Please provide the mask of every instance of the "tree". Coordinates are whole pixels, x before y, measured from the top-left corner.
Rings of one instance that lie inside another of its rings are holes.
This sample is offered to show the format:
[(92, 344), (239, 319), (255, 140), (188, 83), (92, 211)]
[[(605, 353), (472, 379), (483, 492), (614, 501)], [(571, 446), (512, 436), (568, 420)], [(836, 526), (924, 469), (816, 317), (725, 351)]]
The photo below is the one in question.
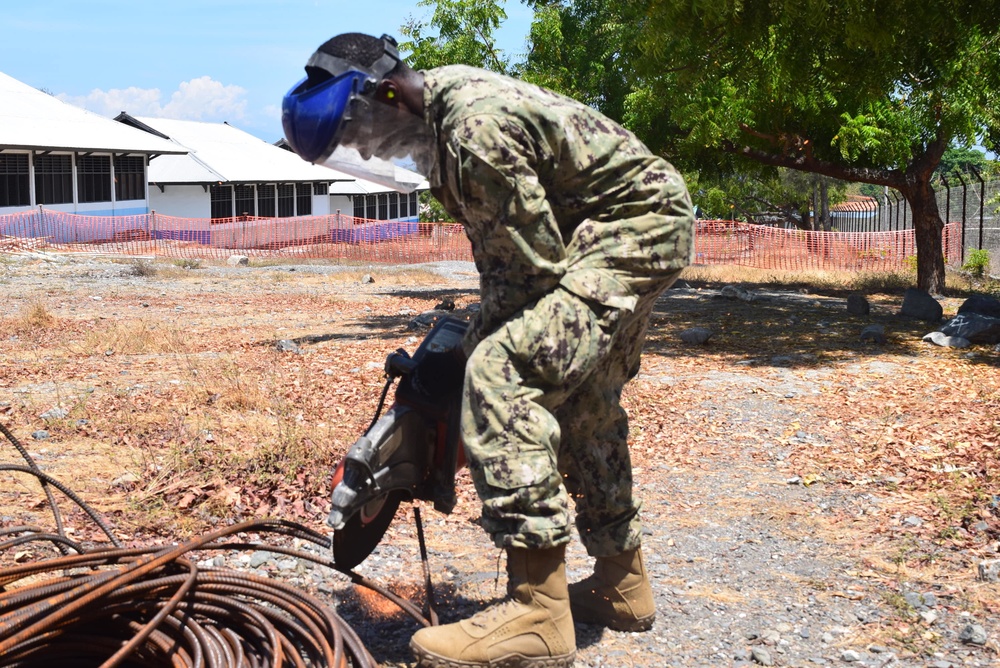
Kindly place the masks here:
[(416, 69), (426, 69), (449, 64), (466, 64), (503, 73), (508, 73), (509, 59), (496, 45), (495, 33), (507, 16), (503, 8), (504, 0), (419, 0), (418, 7), (434, 7), (429, 23), (412, 17), (399, 29), (404, 39), (399, 46), (401, 51), (406, 54), (407, 63)]
[[(677, 143), (696, 164), (718, 167), (720, 152), (734, 159), (723, 163), (730, 170), (749, 163), (791, 168), (834, 178), (896, 188), (906, 199), (912, 211), (918, 250), (917, 286), (934, 293), (943, 291), (945, 274), (941, 237), (942, 228), (931, 179), (946, 150), (953, 145), (970, 146), (981, 136), (994, 151), (1000, 136), (1000, 14), (988, 3), (929, 0), (917, 4), (904, 0), (803, 0), (779, 3), (768, 0), (635, 0), (628, 5), (643, 16), (634, 29), (641, 56), (632, 61), (634, 92), (627, 98), (626, 119), (658, 118), (685, 131)], [(644, 136), (656, 151), (669, 147)]]

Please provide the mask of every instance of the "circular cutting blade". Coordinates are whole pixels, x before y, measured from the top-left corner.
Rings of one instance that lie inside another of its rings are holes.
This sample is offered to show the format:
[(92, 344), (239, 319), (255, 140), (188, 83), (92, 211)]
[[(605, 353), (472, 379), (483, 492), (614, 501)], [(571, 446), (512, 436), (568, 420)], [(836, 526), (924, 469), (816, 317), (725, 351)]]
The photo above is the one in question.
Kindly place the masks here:
[(360, 508), (354, 515), (347, 519), (343, 528), (334, 532), (332, 544), (334, 561), (338, 568), (346, 570), (352, 569), (362, 562), (376, 547), (392, 521), (400, 503), (409, 496), (404, 490), (393, 490), (374, 499)]

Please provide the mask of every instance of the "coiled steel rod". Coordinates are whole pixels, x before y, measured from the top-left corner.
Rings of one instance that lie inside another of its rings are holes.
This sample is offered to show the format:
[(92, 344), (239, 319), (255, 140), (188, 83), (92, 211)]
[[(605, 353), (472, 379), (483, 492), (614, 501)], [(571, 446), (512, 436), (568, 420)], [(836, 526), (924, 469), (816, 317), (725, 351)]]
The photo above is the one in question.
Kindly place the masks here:
[[(0, 470), (37, 477), (54, 508), (53, 488), (65, 494), (95, 521), (114, 546), (87, 550), (64, 534), (58, 510), (53, 510), (59, 528), (52, 534), (30, 525), (0, 529), (0, 536), (13, 536), (0, 542), (0, 553), (36, 540), (55, 544), (61, 556), (15, 565), (0, 570), (0, 667), (79, 667), (262, 668), (294, 667), (369, 668), (377, 664), (354, 630), (325, 602), (286, 583), (236, 570), (199, 568), (193, 554), (223, 550), (266, 550), (334, 568), (329, 537), (305, 526), (282, 520), (252, 520), (219, 529), (180, 544), (155, 547), (123, 547), (100, 516), (66, 487), (37, 468), (21, 445), (16, 444), (29, 466), (2, 465)], [(430, 625), (417, 606), (352, 571), (342, 571), (354, 583), (383, 595), (422, 625)], [(247, 533), (283, 535), (320, 547), (318, 554), (244, 539)], [(5, 426), (0, 432), (16, 442)]]

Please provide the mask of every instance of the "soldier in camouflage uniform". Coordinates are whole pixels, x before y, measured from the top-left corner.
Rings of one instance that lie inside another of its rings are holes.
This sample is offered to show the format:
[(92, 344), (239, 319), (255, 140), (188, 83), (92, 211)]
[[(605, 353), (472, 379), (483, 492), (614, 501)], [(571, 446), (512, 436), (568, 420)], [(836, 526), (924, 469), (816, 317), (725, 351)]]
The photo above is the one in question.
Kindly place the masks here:
[[(642, 345), (653, 304), (691, 259), (693, 210), (683, 179), (668, 162), (652, 154), (634, 135), (585, 105), (521, 81), (466, 66), (448, 66), (417, 73), (401, 62), (380, 81), (373, 97), (424, 120), (437, 155), (428, 174), (433, 194), (466, 229), (480, 275), (481, 311), (471, 325), (464, 346), (468, 358), (461, 426), (471, 474), (483, 503), (481, 523), (499, 547), (507, 549), (510, 599), (458, 623), (419, 630), (410, 643), (422, 666), (569, 666), (575, 654), (574, 619), (631, 631), (649, 629), (655, 615), (652, 592), (641, 557), (639, 501), (633, 496), (626, 413), (619, 403), (624, 384), (638, 372)], [(570, 497), (574, 498), (578, 533), (589, 554), (597, 558), (594, 574), (581, 582), (567, 586), (563, 553), (570, 536)], [(323, 46), (338, 57), (369, 65), (353, 40), (368, 39), (380, 54), (382, 39), (342, 34)]]

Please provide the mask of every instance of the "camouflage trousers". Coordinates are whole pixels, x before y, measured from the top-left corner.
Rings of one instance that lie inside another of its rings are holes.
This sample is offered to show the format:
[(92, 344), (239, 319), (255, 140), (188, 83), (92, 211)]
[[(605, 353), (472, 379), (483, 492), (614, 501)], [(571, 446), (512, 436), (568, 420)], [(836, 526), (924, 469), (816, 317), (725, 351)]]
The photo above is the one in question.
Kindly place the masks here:
[(677, 275), (640, 297), (636, 309), (631, 312), (598, 305), (560, 288), (539, 299), (478, 343), (471, 354), (466, 371), (461, 425), (471, 475), (483, 504), (481, 523), (499, 547), (543, 548), (570, 541), (570, 496), (575, 502), (577, 531), (591, 556), (611, 556), (639, 546), (641, 536), (640, 503), (633, 495), (631, 465), (628, 447), (628, 415), (619, 403), (624, 384), (637, 373), (651, 310), (659, 295)]

